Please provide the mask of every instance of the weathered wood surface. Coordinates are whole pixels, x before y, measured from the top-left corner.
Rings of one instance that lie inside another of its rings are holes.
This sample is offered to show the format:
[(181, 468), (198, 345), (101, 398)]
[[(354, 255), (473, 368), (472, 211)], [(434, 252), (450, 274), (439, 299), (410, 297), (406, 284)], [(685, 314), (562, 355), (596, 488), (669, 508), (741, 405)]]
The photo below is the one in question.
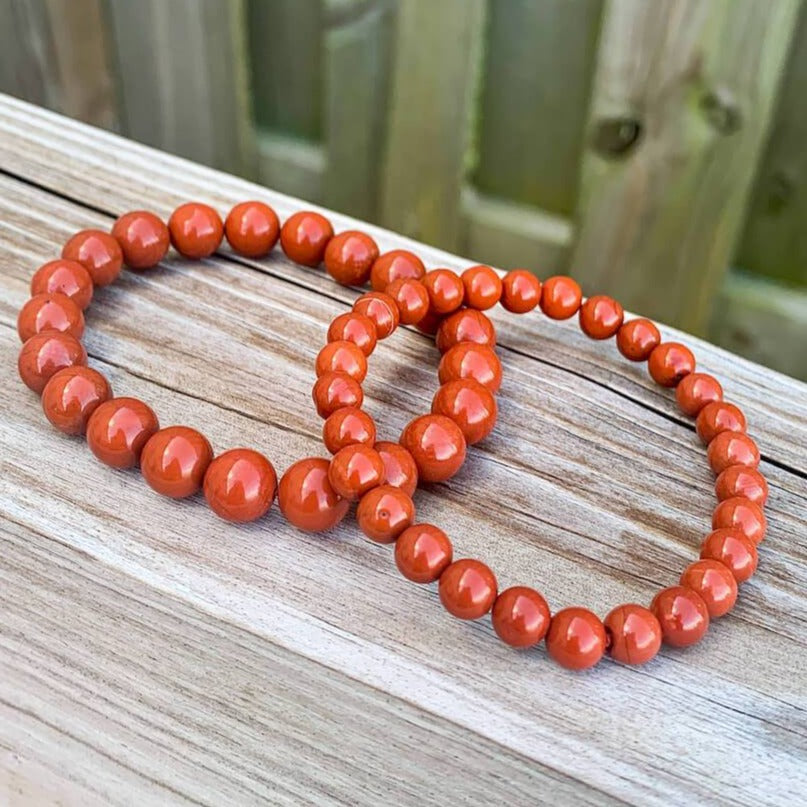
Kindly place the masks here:
[[(262, 197), (285, 216), (301, 202), (0, 97), (0, 351), (8, 379), (0, 430), (0, 798), (3, 804), (447, 803), (488, 804), (796, 804), (807, 788), (806, 586), (807, 387), (688, 336), (705, 368), (719, 374), (729, 397), (746, 409), (772, 489), (759, 573), (744, 586), (737, 609), (713, 626), (706, 641), (686, 651), (665, 650), (646, 668), (628, 669), (606, 661), (592, 672), (572, 675), (547, 660), (543, 649), (519, 654), (499, 645), (487, 623), (465, 624), (441, 614), (435, 591), (409, 584), (395, 570), (389, 549), (361, 540), (351, 517), (329, 535), (304, 535), (286, 526), (276, 509), (261, 523), (238, 528), (216, 520), (198, 498), (180, 503), (159, 498), (133, 473), (116, 473), (96, 462), (83, 444), (53, 432), (13, 369), (19, 347), (14, 323), (32, 272), (77, 228), (108, 224), (125, 209), (146, 206), (166, 215), (179, 200), (201, 198), (225, 210), (234, 200)], [(502, 585), (524, 582), (543, 589), (553, 607), (577, 602), (601, 613), (620, 601), (646, 601), (695, 555), (714, 503), (702, 448), (669, 397), (606, 346), (583, 339), (573, 325), (497, 316), (505, 374), (499, 425), (453, 481), (418, 493), (419, 515), (449, 528), (460, 554), (480, 555), (495, 567)], [(311, 366), (330, 319), (356, 296), (320, 273), (292, 265), (277, 252), (261, 263), (234, 258), (225, 252), (195, 266), (172, 260), (150, 274), (125, 273), (118, 284), (99, 293), (87, 317), (90, 362), (108, 374), (117, 393), (139, 395), (153, 404), (163, 424), (182, 423), (203, 429), (218, 451), (242, 443), (266, 451), (280, 471), (301, 455), (321, 454), (320, 424), (310, 405)], [(425, 410), (435, 387), (436, 351), (424, 337), (404, 329), (374, 353), (366, 400), (384, 435), (396, 435), (409, 416)], [(417, 244), (429, 265), (465, 266), (468, 262)], [(384, 248), (412, 243), (388, 232), (369, 227)], [(337, 229), (357, 224), (333, 213)]]

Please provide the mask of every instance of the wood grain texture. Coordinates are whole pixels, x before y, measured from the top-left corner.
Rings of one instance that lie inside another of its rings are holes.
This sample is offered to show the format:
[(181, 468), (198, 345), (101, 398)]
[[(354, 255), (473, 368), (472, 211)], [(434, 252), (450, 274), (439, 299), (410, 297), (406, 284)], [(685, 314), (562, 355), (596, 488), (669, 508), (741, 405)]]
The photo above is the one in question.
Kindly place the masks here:
[[(517, 654), (497, 644), (488, 625), (454, 622), (440, 612), (434, 590), (405, 583), (394, 569), (388, 549), (359, 539), (352, 517), (326, 537), (300, 534), (285, 525), (276, 509), (260, 524), (237, 528), (216, 520), (197, 498), (179, 503), (158, 498), (132, 473), (116, 473), (94, 461), (82, 442), (55, 434), (22, 384), (10, 382), (0, 427), (0, 800), (19, 803), (353, 803), (579, 804), (584, 803), (793, 805), (804, 791), (807, 754), (805, 647), (807, 571), (807, 401), (806, 386), (683, 335), (748, 415), (772, 487), (769, 537), (761, 548), (760, 572), (744, 587), (738, 607), (689, 652), (666, 650), (638, 671), (608, 663), (579, 676), (551, 665), (542, 650)], [(577, 602), (603, 613), (619, 601), (646, 601), (694, 556), (714, 501), (702, 449), (670, 398), (606, 346), (588, 341), (571, 325), (496, 316), (506, 374), (498, 428), (455, 479), (417, 494), (419, 515), (449, 529), (459, 553), (482, 556), (493, 565), (503, 586), (521, 582), (541, 587), (554, 607)], [(292, 265), (278, 253), (257, 263), (224, 252), (196, 265), (170, 260), (151, 274), (124, 273), (119, 283), (100, 292), (89, 313), (87, 342), (92, 364), (108, 374), (115, 390), (151, 401), (164, 424), (183, 423), (204, 430), (217, 451), (242, 443), (266, 451), (281, 471), (300, 455), (321, 453), (318, 422), (310, 402), (311, 366), (330, 319), (356, 296), (319, 273)], [(108, 226), (113, 216), (137, 204), (165, 214), (182, 198), (203, 198), (223, 209), (242, 198), (263, 198), (285, 216), (300, 202), (3, 97), (0, 101), (0, 347), (5, 368), (12, 368), (19, 346), (13, 324), (32, 272), (79, 226)], [(424, 337), (404, 329), (374, 354), (366, 401), (383, 434), (392, 436), (432, 398), (436, 352)], [(468, 262), (368, 225), (384, 248), (413, 245), (431, 265), (465, 266)], [(337, 229), (359, 224), (332, 213)]]

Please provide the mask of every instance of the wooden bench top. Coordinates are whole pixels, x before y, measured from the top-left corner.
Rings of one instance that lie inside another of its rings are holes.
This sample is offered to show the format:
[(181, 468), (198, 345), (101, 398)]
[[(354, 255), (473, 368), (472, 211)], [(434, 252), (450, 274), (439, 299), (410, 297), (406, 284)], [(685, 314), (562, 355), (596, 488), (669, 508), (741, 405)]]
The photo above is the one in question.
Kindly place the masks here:
[[(179, 201), (204, 200), (224, 212), (236, 201), (259, 197), (284, 217), (304, 203), (0, 95), (0, 350), (7, 380), (0, 424), (0, 801), (4, 804), (252, 804), (256, 803), (445, 804), (795, 804), (807, 794), (807, 540), (807, 386), (666, 327), (663, 334), (685, 340), (747, 415), (771, 487), (768, 538), (760, 548), (760, 565), (732, 613), (714, 623), (703, 643), (684, 651), (664, 648), (653, 663), (633, 670), (605, 660), (591, 672), (572, 674), (549, 661), (543, 648), (519, 653), (499, 644), (486, 620), (471, 624), (448, 618), (431, 587), (411, 585), (395, 569), (390, 548), (361, 539), (352, 514), (329, 535), (305, 535), (286, 525), (276, 507), (260, 522), (239, 528), (216, 519), (199, 497), (179, 503), (156, 496), (135, 472), (116, 472), (96, 461), (80, 439), (69, 439), (50, 428), (35, 398), (16, 378), (16, 313), (27, 297), (31, 274), (78, 228), (109, 225), (125, 210), (147, 208), (166, 216)], [(578, 603), (603, 615), (619, 602), (647, 602), (695, 559), (714, 506), (713, 479), (691, 422), (678, 413), (672, 397), (608, 345), (586, 339), (575, 324), (496, 313), (504, 377), (496, 432), (475, 449), (458, 477), (417, 493), (418, 516), (446, 528), (458, 553), (489, 561), (503, 587), (521, 582), (542, 589), (553, 609)], [(310, 395), (314, 361), (331, 319), (357, 296), (321, 272), (292, 265), (277, 249), (263, 262), (220, 254), (197, 264), (171, 259), (155, 272), (131, 273), (97, 294), (86, 322), (90, 363), (108, 375), (117, 394), (140, 396), (154, 407), (163, 425), (184, 424), (203, 430), (217, 451), (244, 444), (266, 452), (280, 473), (299, 457), (324, 453)], [(436, 387), (437, 350), (425, 336), (402, 328), (373, 354), (365, 398), (382, 436), (396, 438), (408, 418), (427, 410)], [(413, 247), (430, 266), (465, 267), (470, 262), (333, 213), (336, 230), (364, 226), (386, 248)]]

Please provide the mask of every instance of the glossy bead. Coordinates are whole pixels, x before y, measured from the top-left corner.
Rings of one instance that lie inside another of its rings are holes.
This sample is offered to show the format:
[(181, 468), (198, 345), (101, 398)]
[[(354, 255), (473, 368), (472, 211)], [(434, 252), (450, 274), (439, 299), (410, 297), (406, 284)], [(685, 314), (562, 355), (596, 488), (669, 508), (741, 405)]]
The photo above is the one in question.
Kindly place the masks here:
[(639, 665), (646, 663), (656, 656), (660, 648), (662, 640), (662, 629), (655, 615), (648, 609), (636, 604), (626, 604), (615, 607), (603, 621), (608, 641), (608, 652), (612, 659), (624, 664)]
[(315, 370), (318, 378), (327, 372), (336, 372), (343, 373), (361, 383), (366, 376), (368, 367), (366, 358), (363, 352), (355, 343), (343, 340), (330, 342), (324, 346), (317, 356), (315, 364)]
[(559, 320), (568, 319), (578, 312), (582, 301), (582, 291), (578, 283), (570, 277), (564, 276), (553, 276), (544, 281), (542, 289), (540, 304), (543, 313), (552, 319)]
[(355, 444), (346, 447), (337, 452), (331, 460), (328, 473), (328, 478), (334, 490), (342, 497), (351, 501), (359, 499), (367, 492), (381, 484), (385, 470), (383, 461), (378, 453), (371, 447), (360, 444)]
[(719, 474), (728, 468), (734, 466), (741, 466), (751, 468), (756, 468), (760, 461), (760, 452), (754, 441), (747, 435), (743, 433), (727, 432), (720, 432), (709, 444), (707, 451), (708, 462), (715, 474)]
[(400, 314), (396, 301), (388, 294), (381, 292), (369, 292), (359, 297), (353, 305), (353, 311), (362, 314), (372, 321), (375, 327), (377, 339), (384, 339), (390, 336), (398, 326), (400, 319)]
[(491, 610), (497, 595), (497, 583), (494, 573), (486, 564), (474, 559), (461, 559), (451, 563), (443, 572), (439, 579), (439, 597), (446, 610), (457, 618), (469, 620), (480, 618)]
[(326, 248), (334, 233), (332, 226), (328, 220), (320, 214), (312, 211), (300, 211), (290, 216), (283, 225), (280, 235), (281, 247), (289, 259), (296, 263), (314, 267), (318, 266), (323, 260)]
[(466, 457), (466, 444), (461, 430), (454, 421), (442, 415), (422, 415), (409, 422), (401, 434), (400, 443), (412, 456), (417, 467), (419, 480), (426, 482), (440, 482), (451, 478), (461, 467)]
[(545, 637), (550, 625), (550, 611), (545, 599), (537, 590), (523, 586), (516, 586), (506, 589), (497, 596), (492, 609), (492, 625), (499, 638), (507, 644), (516, 647), (523, 648), (535, 645)]
[(696, 422), (696, 430), (703, 443), (708, 445), (719, 434), (726, 431), (739, 433), (746, 431), (746, 418), (740, 409), (732, 404), (721, 401), (707, 404), (698, 415)]
[(472, 309), (485, 310), (490, 309), (498, 303), (502, 295), (503, 287), (502, 281), (497, 272), (487, 265), (477, 265), (466, 269), (461, 276), (465, 291), (464, 299), (465, 305)]
[(735, 497), (723, 501), (718, 504), (713, 513), (712, 524), (713, 529), (728, 528), (736, 528), (755, 544), (759, 544), (765, 537), (767, 526), (766, 518), (760, 506), (745, 498)]
[(224, 225), (217, 211), (206, 204), (191, 202), (177, 207), (172, 214), (168, 223), (171, 241), (175, 249), (183, 256), (190, 259), (200, 259), (210, 256), (220, 247), (224, 232)]
[(703, 408), (709, 404), (722, 401), (723, 395), (722, 385), (712, 376), (704, 373), (691, 373), (683, 378), (676, 388), (676, 400), (681, 411), (688, 416), (694, 417), (698, 415)]
[(61, 257), (69, 260), (78, 261), (89, 273), (95, 286), (106, 286), (113, 282), (120, 273), (123, 262), (122, 250), (116, 239), (109, 234), (99, 230), (88, 229), (79, 232), (67, 241), (62, 250)]
[(503, 278), (501, 304), (507, 311), (518, 314), (528, 313), (539, 305), (542, 293), (542, 285), (540, 280), (530, 272), (524, 269), (515, 269), (508, 272)]
[(383, 484), (400, 488), (409, 496), (413, 496), (418, 484), (418, 470), (415, 461), (410, 452), (398, 443), (385, 441), (378, 441), (374, 447), (381, 457), (385, 467)]
[(18, 358), (18, 372), (24, 383), (37, 394), (41, 394), (48, 381), (60, 370), (69, 367), (86, 365), (87, 355), (83, 346), (73, 335), (56, 331), (45, 331), (31, 337), (23, 345)]
[(664, 643), (674, 647), (686, 647), (697, 643), (705, 634), (709, 626), (709, 613), (706, 605), (699, 595), (691, 589), (679, 585), (663, 589), (654, 597), (650, 608), (660, 623)]
[(323, 441), (328, 451), (334, 454), (348, 445), (360, 444), (374, 446), (376, 438), (376, 428), (372, 417), (356, 407), (342, 407), (328, 416), (323, 426)]
[(422, 260), (412, 252), (398, 249), (390, 251), (381, 255), (375, 260), (371, 269), (370, 280), (373, 290), (389, 293), (387, 286), (398, 280), (413, 279), (418, 280), (424, 276), (426, 271)]
[(276, 473), (272, 463), (262, 454), (249, 448), (235, 448), (224, 452), (211, 461), (204, 476), (203, 487), (204, 496), (213, 512), (224, 520), (240, 523), (250, 522), (263, 517), (270, 508), (278, 487)]
[(469, 308), (463, 308), (445, 318), (438, 327), (436, 338), (436, 346), (440, 352), (444, 353), (457, 344), (467, 342), (492, 346), (496, 344), (496, 335), (494, 327), (489, 318), (480, 311)]
[(84, 332), (84, 319), (81, 308), (66, 295), (60, 293), (50, 294), (35, 295), (25, 303), (19, 313), (17, 321), (17, 329), (21, 341), (25, 342), (36, 334), (47, 330), (68, 333), (80, 340)]
[(700, 558), (719, 561), (729, 569), (738, 583), (748, 580), (755, 572), (758, 562), (758, 553), (755, 544), (738, 529), (730, 528), (723, 528), (712, 531), (704, 540), (700, 552)]
[(607, 339), (613, 336), (623, 324), (624, 312), (622, 305), (612, 298), (605, 295), (596, 295), (587, 299), (581, 306), (579, 310), (579, 319), (581, 330), (591, 338), (599, 340)]
[(619, 351), (627, 358), (632, 361), (646, 361), (656, 347), (660, 345), (661, 337), (659, 330), (653, 322), (644, 318), (635, 318), (624, 323), (617, 332), (616, 338)]
[(549, 655), (560, 665), (569, 669), (580, 670), (592, 667), (602, 658), (606, 648), (607, 640), (604, 626), (600, 619), (589, 610), (577, 606), (559, 610), (552, 618), (546, 638), (546, 645)]
[(358, 231), (345, 231), (331, 238), (327, 245), (324, 255), (325, 269), (339, 284), (360, 286), (364, 285), (369, 278), (372, 265), (379, 256), (379, 250), (375, 241), (368, 234)]
[(401, 324), (415, 324), (421, 321), (427, 315), (430, 302), (428, 293), (425, 287), (419, 280), (409, 278), (395, 280), (386, 287), (386, 293), (395, 301), (398, 308)]
[(696, 362), (693, 353), (685, 346), (679, 343), (669, 342), (658, 345), (652, 352), (648, 360), (648, 371), (655, 382), (664, 387), (675, 387), (687, 375), (694, 371)]
[(322, 418), (326, 418), (342, 407), (353, 407), (360, 408), (363, 401), (363, 392), (359, 383), (345, 373), (333, 372), (326, 372), (317, 379), (312, 390), (312, 396), (318, 413)]
[(274, 248), (279, 236), (280, 226), (278, 216), (270, 206), (260, 201), (246, 201), (234, 206), (227, 216), (224, 227), (227, 240), (235, 252), (250, 258), (263, 258)]
[(338, 316), (332, 322), (328, 329), (327, 338), (329, 342), (343, 340), (355, 343), (363, 352), (368, 357), (375, 348), (377, 341), (375, 326), (370, 318), (358, 312), (351, 311)]
[(141, 211), (128, 212), (117, 219), (112, 228), (111, 233), (121, 247), (124, 262), (132, 269), (145, 269), (155, 267), (167, 254), (170, 244), (170, 234), (167, 226), (159, 217), (148, 211)]
[(415, 508), (411, 497), (400, 488), (386, 485), (373, 488), (362, 496), (357, 508), (356, 517), (359, 527), (368, 539), (380, 543), (392, 543), (407, 528), (413, 523), (415, 516)]
[(462, 279), (454, 272), (448, 269), (435, 269), (426, 273), (421, 280), (428, 293), (430, 301), (430, 311), (439, 315), (446, 315), (456, 310), (462, 305), (464, 297), (464, 285)]
[(751, 468), (740, 465), (735, 465), (727, 468), (719, 474), (715, 484), (715, 491), (719, 502), (734, 497), (745, 497), (762, 507), (768, 499), (768, 485), (763, 475), (755, 468)]
[(717, 618), (723, 616), (731, 610), (736, 602), (738, 592), (737, 583), (730, 569), (721, 562), (711, 559), (701, 559), (689, 565), (683, 572), (679, 581), (680, 585), (695, 591), (701, 598), (706, 605), (710, 618)]
[(443, 315), (434, 312), (429, 310), (423, 318), (416, 323), (416, 328), (423, 333), (431, 336), (435, 336), (443, 319)]
[(472, 379), (457, 379), (441, 386), (434, 396), (431, 409), (432, 413), (450, 418), (460, 429), (468, 445), (474, 444), (488, 436), (495, 426), (497, 415), (497, 405), (493, 394), (485, 387)]
[(158, 430), (146, 443), (141, 454), (140, 462), (142, 474), (147, 484), (160, 494), (173, 498), (184, 498), (194, 494), (200, 490), (207, 470), (213, 458), (213, 453), (210, 443), (201, 433), (188, 427), (175, 426)]
[(74, 435), (84, 434), (90, 417), (97, 407), (111, 397), (111, 389), (107, 380), (102, 374), (91, 368), (82, 366), (75, 366), (63, 369), (54, 374), (44, 387), (41, 400), (44, 413), (52, 425), (65, 434)]
[(450, 540), (443, 530), (431, 524), (414, 524), (403, 531), (396, 540), (394, 554), (396, 565), (403, 576), (415, 583), (426, 584), (436, 581), (452, 561), (453, 550)]
[(49, 262), (40, 267), (32, 277), (30, 288), (32, 296), (47, 293), (61, 293), (68, 297), (82, 310), (87, 308), (92, 300), (93, 292), (93, 279), (83, 265), (74, 260), (58, 259)]
[(349, 508), (349, 502), (338, 495), (328, 480), (329, 460), (321, 458), (306, 458), (294, 463), (281, 478), (278, 493), (278, 501), (280, 509), (284, 516), (291, 524), (299, 529), (310, 532), (317, 532), (331, 529), (341, 522)]
[(484, 385), (493, 393), (497, 392), (501, 384), (502, 376), (502, 369), (498, 358), (491, 347), (472, 343), (459, 343), (446, 352), (439, 363), (438, 372), (439, 381), (442, 385), (453, 380), (464, 378), (470, 378)]
[(94, 410), (88, 421), (86, 433), (88, 444), (91, 450), (100, 461), (114, 468), (132, 468), (138, 465), (143, 448), (151, 437), (159, 428), (159, 422), (153, 410), (140, 400), (130, 397), (110, 398), (101, 404)]

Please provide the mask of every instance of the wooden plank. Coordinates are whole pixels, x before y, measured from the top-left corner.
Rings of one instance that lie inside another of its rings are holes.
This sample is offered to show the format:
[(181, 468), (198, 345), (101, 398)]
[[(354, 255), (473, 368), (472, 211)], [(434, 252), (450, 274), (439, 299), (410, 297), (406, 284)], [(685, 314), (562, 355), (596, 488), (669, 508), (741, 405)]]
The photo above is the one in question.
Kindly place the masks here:
[(608, 0), (589, 120), (589, 146), (584, 161), (578, 219), (580, 227), (571, 265), (586, 289), (615, 294), (628, 306), (695, 332), (704, 332), (715, 296), (735, 247), (756, 167), (768, 132), (777, 89), (799, 6), (798, 0), (764, 3), (748, 0), (702, 3), (697, 0), (671, 0), (650, 4), (637, 0)]

